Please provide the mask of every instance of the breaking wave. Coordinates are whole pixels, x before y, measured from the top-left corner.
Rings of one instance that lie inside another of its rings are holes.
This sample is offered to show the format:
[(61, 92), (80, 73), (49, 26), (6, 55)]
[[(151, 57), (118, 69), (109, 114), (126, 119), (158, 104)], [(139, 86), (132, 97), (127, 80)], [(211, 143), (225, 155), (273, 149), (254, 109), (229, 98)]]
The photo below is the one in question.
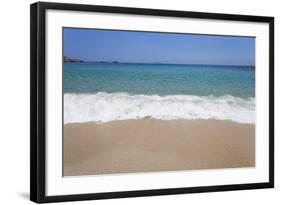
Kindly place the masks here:
[(255, 98), (252, 97), (245, 99), (228, 95), (218, 97), (212, 96), (179, 95), (157, 96), (159, 95), (132, 95), (125, 93), (108, 93), (101, 92), (93, 94), (64, 94), (64, 123), (81, 122), (86, 122), (90, 121), (97, 122), (107, 122), (115, 120), (150, 118), (166, 120), (179, 119), (206, 119), (229, 120), (241, 123), (255, 123)]

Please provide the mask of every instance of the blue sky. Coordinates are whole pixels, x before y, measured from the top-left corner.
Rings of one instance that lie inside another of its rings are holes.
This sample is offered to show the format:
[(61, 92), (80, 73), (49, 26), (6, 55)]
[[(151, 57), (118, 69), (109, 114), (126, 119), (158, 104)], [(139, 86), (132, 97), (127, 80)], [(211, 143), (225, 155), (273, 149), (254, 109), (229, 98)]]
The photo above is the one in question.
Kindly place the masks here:
[(80, 59), (86, 61), (114, 61), (125, 62), (148, 63), (164, 63), (187, 64), (204, 64), (227, 65), (255, 65), (255, 38), (247, 37), (216, 36), (210, 35), (178, 34), (146, 32), (117, 31), (111, 30), (82, 29), (64, 28), (64, 56)]

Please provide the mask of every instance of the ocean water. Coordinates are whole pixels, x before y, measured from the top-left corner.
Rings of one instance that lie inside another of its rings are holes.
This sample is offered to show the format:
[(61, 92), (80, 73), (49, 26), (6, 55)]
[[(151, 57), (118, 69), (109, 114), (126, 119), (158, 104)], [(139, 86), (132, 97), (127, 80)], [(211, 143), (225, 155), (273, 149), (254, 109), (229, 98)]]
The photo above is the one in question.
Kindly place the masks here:
[(90, 63), (64, 63), (64, 123), (93, 121), (96, 122), (106, 122), (118, 120), (148, 118), (163, 119), (207, 119), (230, 120), (242, 123), (255, 123), (255, 70), (249, 67), (243, 66), (190, 65), (156, 64)]

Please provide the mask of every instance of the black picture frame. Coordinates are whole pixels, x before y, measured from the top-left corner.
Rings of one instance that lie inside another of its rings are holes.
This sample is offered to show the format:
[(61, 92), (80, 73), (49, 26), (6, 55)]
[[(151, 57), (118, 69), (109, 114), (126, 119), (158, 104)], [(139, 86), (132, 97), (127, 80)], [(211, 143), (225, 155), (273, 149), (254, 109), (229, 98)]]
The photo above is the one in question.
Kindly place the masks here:
[[(38, 203), (70, 201), (85, 200), (91, 200), (115, 198), (134, 197), (161, 195), (182, 194), (190, 193), (241, 190), (251, 189), (274, 188), (274, 17), (257, 16), (209, 13), (150, 9), (102, 6), (75, 4), (55, 3), (39, 2), (31, 5), (30, 10), (30, 200)], [(178, 188), (145, 190), (99, 193), (78, 194), (70, 195), (46, 196), (46, 164), (46, 140), (45, 136), (46, 132), (45, 124), (46, 110), (46, 104), (45, 57), (46, 9), (93, 12), (112, 13), (130, 14), (173, 17), (223, 20), (257, 22), (269, 23), (269, 117), (269, 181), (261, 183), (235, 184), (212, 186)]]

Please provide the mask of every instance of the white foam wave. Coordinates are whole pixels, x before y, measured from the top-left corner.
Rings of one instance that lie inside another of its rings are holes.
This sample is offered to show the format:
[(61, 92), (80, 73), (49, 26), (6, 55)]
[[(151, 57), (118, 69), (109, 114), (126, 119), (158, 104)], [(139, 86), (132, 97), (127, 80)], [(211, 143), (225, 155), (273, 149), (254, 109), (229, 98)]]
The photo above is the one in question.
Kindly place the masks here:
[(96, 122), (107, 122), (115, 120), (137, 119), (150, 117), (151, 118), (167, 120), (176, 119), (207, 119), (230, 120), (242, 123), (255, 123), (255, 98), (244, 99), (228, 95), (219, 97), (209, 96), (175, 95), (164, 96), (152, 95), (130, 95), (126, 93), (106, 93), (100, 92), (95, 94), (64, 94), (64, 123), (93, 121)]

